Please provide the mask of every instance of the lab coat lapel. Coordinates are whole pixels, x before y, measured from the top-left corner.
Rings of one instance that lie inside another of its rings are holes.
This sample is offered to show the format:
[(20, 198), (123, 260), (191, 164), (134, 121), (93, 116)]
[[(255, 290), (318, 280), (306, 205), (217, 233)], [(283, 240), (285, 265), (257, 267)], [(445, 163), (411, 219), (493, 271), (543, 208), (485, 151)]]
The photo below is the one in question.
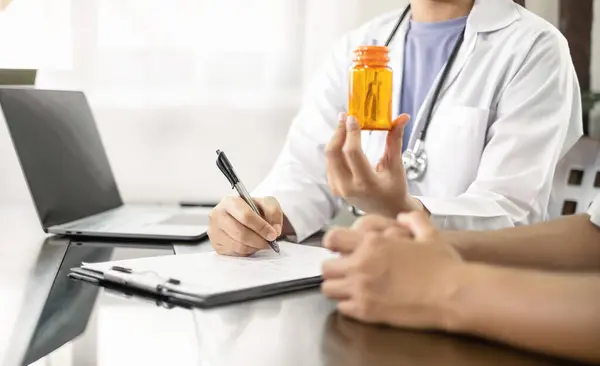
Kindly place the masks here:
[(494, 31), (505, 27), (511, 24), (520, 17), (517, 6), (512, 0), (476, 0), (474, 6), (469, 15), (465, 31), (465, 39), (454, 64), (448, 75), (447, 79), (441, 90), (440, 99), (456, 79), (473, 53), (480, 33)]
[[(440, 92), (438, 102), (443, 96), (443, 95), (453, 83), (461, 72), (472, 54), (473, 54), (477, 42), (478, 34), (474, 32), (470, 29), (466, 29), (465, 34), (465, 38), (452, 67), (449, 71), (447, 78)], [(429, 94), (429, 97), (432, 98), (435, 87), (440, 80), (441, 72), (437, 80)]]

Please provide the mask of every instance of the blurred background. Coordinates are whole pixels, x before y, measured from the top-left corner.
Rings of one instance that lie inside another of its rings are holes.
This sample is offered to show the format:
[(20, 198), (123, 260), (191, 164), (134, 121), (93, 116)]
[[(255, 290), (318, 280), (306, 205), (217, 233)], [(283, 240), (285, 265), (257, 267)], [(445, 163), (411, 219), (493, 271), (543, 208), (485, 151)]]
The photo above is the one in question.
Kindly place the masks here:
[[(249, 189), (255, 187), (269, 170), (283, 144), (288, 128), (300, 104), (303, 92), (334, 42), (344, 33), (380, 14), (404, 6), (408, 0), (11, 0), (0, 0), (0, 69), (38, 69), (36, 87), (84, 90), (88, 96), (124, 199), (130, 202), (158, 201), (171, 202), (183, 199), (217, 201), (222, 195), (230, 193), (229, 186), (215, 166), (215, 149), (225, 149)], [(592, 20), (600, 18), (600, 0), (526, 0), (526, 6), (563, 30), (571, 42), (584, 89), (600, 91), (600, 22)], [(16, 202), (30, 199), (4, 124), (0, 122), (0, 201)], [(595, 161), (599, 146), (595, 144), (593, 149)]]

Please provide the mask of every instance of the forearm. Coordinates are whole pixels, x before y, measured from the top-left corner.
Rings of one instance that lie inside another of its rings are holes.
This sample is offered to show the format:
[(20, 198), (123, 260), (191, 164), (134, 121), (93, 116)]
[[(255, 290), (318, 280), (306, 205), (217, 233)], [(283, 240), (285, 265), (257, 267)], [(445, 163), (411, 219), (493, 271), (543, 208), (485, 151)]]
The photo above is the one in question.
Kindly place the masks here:
[(483, 232), (458, 231), (454, 232), (449, 231), (442, 234), (461, 254), (466, 260), (513, 266), (560, 270), (593, 270), (600, 269), (600, 230), (591, 223), (588, 215), (575, 215), (548, 222), (534, 225)]
[(495, 267), (486, 265), (468, 264), (456, 273), (457, 289), (447, 303), (445, 328), (450, 331), (477, 335), (534, 351), (591, 362), (600, 362), (600, 275), (551, 274), (542, 272)]

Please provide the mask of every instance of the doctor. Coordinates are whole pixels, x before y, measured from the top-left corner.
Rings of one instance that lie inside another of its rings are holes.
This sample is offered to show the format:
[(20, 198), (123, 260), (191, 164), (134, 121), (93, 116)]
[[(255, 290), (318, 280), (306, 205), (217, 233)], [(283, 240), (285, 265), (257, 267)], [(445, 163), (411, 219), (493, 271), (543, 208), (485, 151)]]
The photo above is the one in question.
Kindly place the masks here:
[[(335, 215), (344, 202), (362, 211), (394, 217), (399, 212), (425, 211), (439, 228), (482, 230), (516, 226), (546, 220), (556, 165), (582, 134), (581, 105), (578, 83), (566, 40), (553, 26), (510, 0), (412, 0), (409, 8), (379, 17), (345, 36), (337, 45), (292, 125), (284, 148), (271, 172), (253, 193), (265, 219), (254, 214), (243, 200), (237, 197), (227, 197), (212, 211), (209, 232), (212, 244), (220, 254), (249, 255), (268, 246), (266, 241), (282, 235), (301, 241), (318, 231)], [(394, 71), (394, 115), (400, 115), (395, 128), (388, 133), (361, 131), (352, 117), (346, 118), (349, 72), (354, 48), (376, 41), (382, 45), (389, 38), (390, 64)], [(427, 169), (415, 178), (414, 169), (406, 170), (401, 162), (403, 153), (427, 153)]]

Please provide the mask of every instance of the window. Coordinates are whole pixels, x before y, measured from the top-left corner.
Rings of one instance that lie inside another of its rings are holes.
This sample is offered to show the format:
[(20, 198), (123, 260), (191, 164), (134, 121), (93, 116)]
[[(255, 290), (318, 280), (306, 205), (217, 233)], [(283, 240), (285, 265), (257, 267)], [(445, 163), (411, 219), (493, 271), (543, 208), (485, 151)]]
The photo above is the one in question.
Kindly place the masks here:
[(71, 12), (71, 0), (19, 0), (10, 2), (2, 11), (2, 1), (0, 1), (0, 48), (2, 56), (0, 58), (0, 68), (9, 69), (35, 69), (39, 68), (70, 69), (72, 65)]
[(302, 85), (304, 18), (304, 0), (97, 0), (96, 6), (87, 10), (96, 13), (96, 21), (90, 25), (86, 47), (93, 43), (93, 49), (83, 55), (83, 67), (87, 74), (85, 88), (103, 99), (107, 98), (118, 104), (119, 100), (167, 103), (239, 104), (261, 106), (276, 103), (298, 103)]

